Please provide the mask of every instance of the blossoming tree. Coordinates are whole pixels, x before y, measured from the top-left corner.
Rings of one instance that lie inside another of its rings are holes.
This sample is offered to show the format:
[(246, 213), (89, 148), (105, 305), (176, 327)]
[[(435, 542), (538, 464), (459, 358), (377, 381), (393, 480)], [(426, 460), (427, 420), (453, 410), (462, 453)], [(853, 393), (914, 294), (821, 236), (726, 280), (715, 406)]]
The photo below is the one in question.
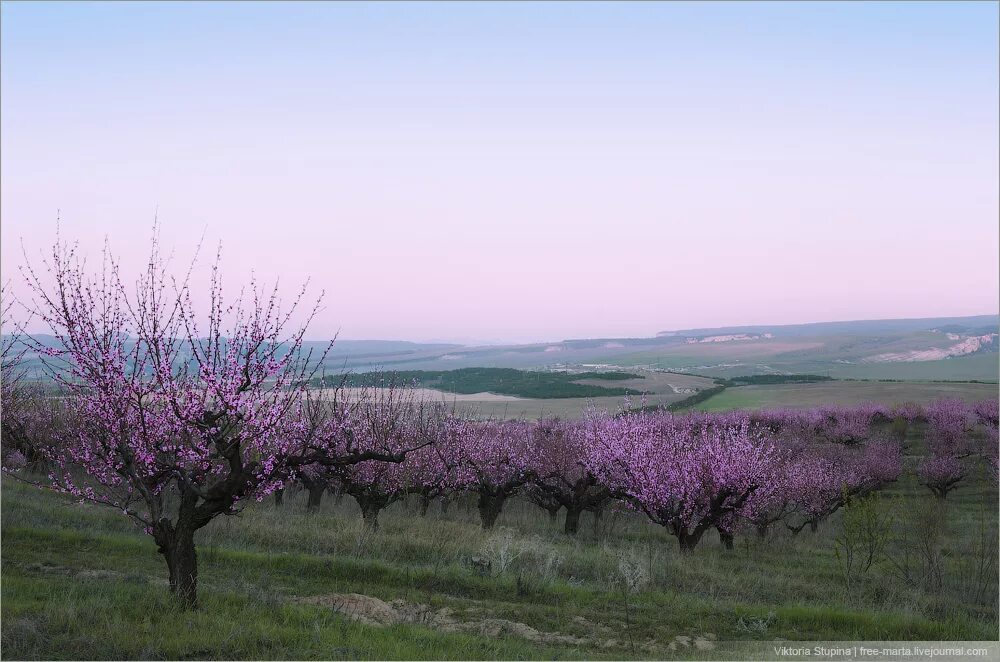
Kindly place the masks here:
[(611, 491), (598, 481), (597, 477), (586, 467), (585, 460), (586, 431), (582, 426), (555, 420), (543, 420), (534, 424), (532, 430), (539, 458), (537, 475), (533, 487), (538, 493), (533, 500), (555, 507), (556, 511), (560, 508), (566, 508), (564, 531), (567, 535), (576, 535), (581, 515), (585, 510), (596, 510), (604, 506), (612, 497)]
[(149, 263), (133, 289), (125, 285), (114, 256), (106, 246), (102, 270), (91, 276), (76, 247), (57, 242), (43, 272), (28, 266), (25, 274), (34, 294), (35, 313), (50, 327), (56, 346), (33, 345), (44, 356), (51, 375), (64, 390), (75, 425), (45, 451), (53, 465), (51, 486), (82, 500), (113, 507), (137, 522), (155, 541), (168, 566), (170, 590), (187, 606), (196, 606), (197, 564), (194, 534), (217, 516), (236, 512), (247, 502), (276, 490), (298, 466), (343, 466), (366, 461), (402, 462), (407, 449), (362, 448), (343, 435), (344, 422), (324, 402), (307, 397), (306, 384), (320, 359), (304, 349), (303, 336), (317, 309), (305, 310), (300, 326), (292, 324), (301, 307), (304, 290), (284, 309), (275, 290), (267, 292), (252, 284), (248, 295), (225, 299), (217, 259), (208, 289), (209, 309), (202, 318), (195, 312), (190, 281), (192, 269), (181, 279), (171, 278), (154, 239)]
[(729, 531), (733, 515), (751, 516), (757, 507), (753, 497), (758, 489), (774, 480), (778, 457), (777, 448), (761, 430), (751, 426), (748, 418), (721, 421), (714, 424), (647, 413), (591, 421), (587, 463), (591, 471), (610, 488), (623, 494), (652, 521), (668, 529), (677, 539), (682, 552), (691, 552), (705, 533), (712, 528)]
[(453, 478), (455, 488), (477, 493), (477, 503), (483, 529), (492, 529), (507, 500), (537, 476), (537, 455), (530, 426), (522, 421), (490, 421), (482, 422), (455, 419), (451, 423), (447, 432), (448, 440), (445, 447), (450, 449), (454, 456), (451, 462), (455, 467)]

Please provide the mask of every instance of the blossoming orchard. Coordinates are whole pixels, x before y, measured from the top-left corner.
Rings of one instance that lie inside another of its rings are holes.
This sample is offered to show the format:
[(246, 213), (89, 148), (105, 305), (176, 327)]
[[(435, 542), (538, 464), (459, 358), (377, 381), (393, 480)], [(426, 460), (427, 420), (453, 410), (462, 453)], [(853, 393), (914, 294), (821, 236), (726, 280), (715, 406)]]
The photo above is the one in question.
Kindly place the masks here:
[[(56, 342), (44, 344), (25, 335), (20, 342), (41, 356), (60, 394), (44, 407), (17, 376), (20, 355), (9, 341), (4, 347), (4, 472), (30, 482), (43, 466), (45, 485), (79, 500), (115, 508), (153, 538), (167, 565), (170, 589), (187, 607), (197, 605), (196, 532), (217, 517), (238, 514), (246, 505), (297, 484), (308, 486), (314, 508), (326, 489), (353, 497), (372, 532), (383, 508), (411, 496), (421, 499), (423, 515), (434, 498), (446, 504), (460, 494), (474, 494), (484, 531), (493, 528), (509, 499), (520, 494), (555, 513), (565, 509), (564, 534), (576, 536), (582, 511), (631, 510), (669, 532), (685, 555), (694, 553), (710, 530), (729, 548), (738, 536), (766, 537), (778, 526), (796, 534), (817, 527), (853, 499), (875, 493), (910, 470), (936, 499), (945, 499), (979, 462), (997, 479), (997, 401), (974, 403), (943, 399), (926, 406), (861, 405), (683, 414), (638, 408), (612, 412), (592, 408), (582, 420), (487, 420), (418, 397), (418, 391), (386, 374), (383, 382), (359, 389), (309, 387), (323, 359), (304, 350), (303, 339), (319, 303), (309, 306), (302, 291), (283, 307), (277, 291), (266, 291), (254, 283), (235, 298), (227, 297), (217, 266), (211, 273), (208, 311), (194, 309), (190, 277), (171, 279), (155, 245), (148, 267), (134, 287), (127, 286), (112, 255), (106, 253), (102, 270), (91, 275), (72, 247), (59, 244), (42, 266), (25, 270), (34, 295), (33, 313), (46, 323)], [(927, 453), (913, 466), (903, 466), (905, 429), (918, 422), (926, 426)]]

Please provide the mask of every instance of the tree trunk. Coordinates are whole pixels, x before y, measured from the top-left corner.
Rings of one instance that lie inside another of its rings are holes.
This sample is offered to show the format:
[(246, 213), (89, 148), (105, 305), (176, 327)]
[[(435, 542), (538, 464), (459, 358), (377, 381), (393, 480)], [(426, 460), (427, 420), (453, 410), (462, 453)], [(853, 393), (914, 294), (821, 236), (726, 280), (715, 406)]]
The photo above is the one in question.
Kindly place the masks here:
[(699, 527), (692, 532), (685, 530), (673, 531), (678, 540), (681, 553), (686, 554), (693, 552), (705, 530)]
[(579, 523), (582, 510), (579, 506), (573, 506), (571, 507), (567, 507), (567, 511), (565, 520), (564, 533), (567, 535), (576, 535), (579, 527)]
[(810, 528), (810, 531), (815, 534), (818, 530), (818, 524), (819, 524), (818, 520), (814, 519), (810, 520), (809, 524)]
[(603, 516), (604, 506), (593, 509), (593, 533), (595, 538), (599, 536), (601, 523)]
[(324, 484), (308, 486), (307, 511), (314, 512), (318, 510), (320, 506), (323, 494), (326, 489)]
[(549, 508), (545, 510), (547, 510), (550, 520), (550, 522), (554, 524), (557, 520), (557, 517), (559, 509), (558, 508), (554, 509)]
[(446, 496), (441, 496), (440, 499), (441, 510), (442, 514), (447, 514), (452, 501), (452, 497)]
[(164, 532), (156, 536), (159, 547), (159, 551), (164, 557), (168, 566), (170, 591), (175, 595), (185, 609), (194, 609), (197, 605), (197, 558), (195, 545), (193, 537), (194, 531), (185, 527), (181, 527), (174, 531)]
[(732, 550), (734, 547), (734, 537), (733, 533), (722, 530), (718, 531), (721, 543), (726, 550)]
[(768, 524), (757, 524), (756, 529), (757, 535), (760, 540), (766, 538), (769, 528)]
[(367, 529), (373, 532), (378, 530), (378, 516), (381, 509), (381, 506), (369, 501), (365, 501), (358, 504), (361, 506), (363, 520)]
[(478, 505), (483, 529), (488, 530), (492, 529), (503, 507), (506, 498), (506, 494), (482, 491), (479, 496)]
[(284, 488), (274, 491), (274, 500), (275, 506), (279, 507), (283, 505), (283, 496)]
[(428, 511), (431, 501), (430, 496), (422, 495), (420, 499), (420, 517), (427, 517)]

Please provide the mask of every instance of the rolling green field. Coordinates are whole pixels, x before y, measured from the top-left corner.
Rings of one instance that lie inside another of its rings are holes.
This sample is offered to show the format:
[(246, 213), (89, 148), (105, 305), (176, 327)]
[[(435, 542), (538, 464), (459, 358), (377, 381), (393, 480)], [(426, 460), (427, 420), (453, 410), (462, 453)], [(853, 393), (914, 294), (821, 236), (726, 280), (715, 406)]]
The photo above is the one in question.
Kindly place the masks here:
[[(578, 538), (566, 538), (544, 512), (525, 502), (511, 502), (493, 535), (482, 532), (470, 499), (420, 518), (413, 504), (397, 504), (383, 515), (378, 532), (367, 533), (352, 502), (327, 497), (318, 514), (306, 514), (303, 495), (289, 495), (281, 508), (269, 502), (251, 505), (241, 516), (215, 521), (198, 534), (202, 606), (195, 612), (178, 611), (167, 594), (165, 566), (150, 539), (112, 510), (80, 505), (5, 477), (2, 486), (2, 641), (4, 658), (313, 658), (468, 659), (743, 657), (748, 642), (789, 640), (994, 640), (998, 637), (996, 556), (997, 540), (996, 487), (978, 473), (951, 495), (934, 520), (940, 532), (942, 570), (940, 586), (906, 582), (897, 564), (919, 564), (915, 538), (925, 527), (935, 499), (908, 475), (882, 494), (877, 507), (892, 523), (885, 554), (866, 572), (846, 581), (834, 549), (843, 525), (838, 513), (814, 534), (776, 531), (767, 540), (738, 536), (735, 550), (725, 551), (712, 535), (689, 557), (680, 556), (674, 539), (638, 515), (624, 510), (606, 514), (596, 531), (587, 518)], [(644, 579), (634, 594), (623, 593), (621, 567), (635, 568)], [(484, 571), (476, 559), (498, 558), (503, 548), (514, 558), (506, 569)], [(913, 433), (909, 453), (922, 453), (918, 434)]]
[(996, 398), (998, 393), (998, 385), (957, 382), (873, 382), (832, 381), (807, 384), (783, 384), (742, 386), (729, 388), (694, 407), (699, 410), (708, 411), (785, 406), (794, 407), (806, 407), (830, 404), (850, 405), (871, 401), (889, 405), (908, 402), (914, 402), (924, 404), (933, 400), (947, 397), (973, 401)]

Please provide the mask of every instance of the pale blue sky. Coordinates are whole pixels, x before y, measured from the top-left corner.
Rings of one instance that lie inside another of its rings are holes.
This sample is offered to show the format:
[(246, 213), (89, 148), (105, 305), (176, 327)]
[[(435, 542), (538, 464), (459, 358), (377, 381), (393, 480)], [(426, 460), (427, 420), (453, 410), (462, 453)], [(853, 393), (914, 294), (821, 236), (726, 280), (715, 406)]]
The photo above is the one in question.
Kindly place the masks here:
[(316, 335), (418, 339), (462, 336), (516, 340), (647, 334), (669, 327), (995, 313), (998, 296), (998, 3), (561, 3), (2, 4), (1, 120), (3, 280), (15, 278), (22, 236), (31, 254), (52, 239), (57, 208), (65, 231), (95, 251), (103, 235), (137, 264), (157, 205), (168, 244), (187, 255), (203, 231), (211, 243), (222, 239), (230, 278), (241, 281), (250, 270), (292, 284), (309, 275), (329, 293)]

